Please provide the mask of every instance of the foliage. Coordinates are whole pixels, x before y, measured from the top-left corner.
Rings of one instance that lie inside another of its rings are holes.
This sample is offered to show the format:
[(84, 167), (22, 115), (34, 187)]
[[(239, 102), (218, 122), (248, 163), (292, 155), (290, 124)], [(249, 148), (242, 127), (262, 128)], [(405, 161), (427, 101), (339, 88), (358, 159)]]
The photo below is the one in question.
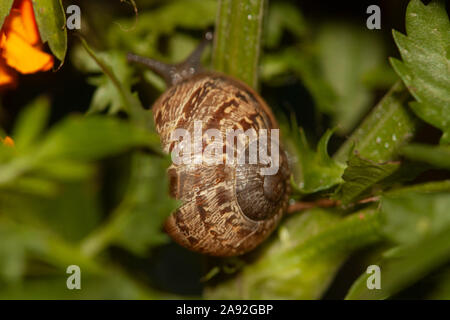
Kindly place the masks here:
[(65, 11), (60, 0), (45, 0), (34, 2), (33, 6), (42, 41), (47, 42), (52, 52), (59, 60), (64, 61), (67, 49), (67, 35), (65, 27)]
[(287, 124), (281, 125), (284, 127), (286, 139), (285, 143), (291, 155), (294, 159), (291, 162), (295, 164), (293, 172), (293, 186), (302, 194), (314, 193), (319, 191), (326, 190), (342, 182), (342, 176), (345, 166), (330, 158), (327, 148), (329, 140), (333, 133), (332, 129), (327, 131), (320, 140), (317, 146), (317, 150), (312, 150), (309, 145), (304, 132), (302, 128), (297, 128), (299, 127), (294, 119), (290, 129)]
[(278, 231), (277, 240), (271, 242), (263, 249), (255, 263), (244, 266), (238, 276), (206, 290), (206, 298), (219, 299), (228, 299), (232, 298), (247, 299), (317, 299), (322, 295), (347, 256), (348, 252), (379, 241), (379, 218), (376, 210), (366, 209), (341, 219), (337, 212), (315, 209), (290, 218)]
[(396, 31), (392, 33), (402, 56), (403, 62), (396, 59), (390, 59), (395, 71), (399, 74), (411, 93), (417, 101), (411, 103), (411, 107), (420, 118), (442, 130), (444, 133), (441, 139), (441, 143), (450, 143), (450, 93), (448, 89), (450, 85), (450, 74), (448, 64), (450, 45), (450, 24), (443, 1), (432, 1), (429, 5), (425, 5), (419, 0), (413, 0), (409, 5), (406, 14), (406, 28), (408, 37)]
[[(435, 0), (426, 5), (420, 0), (410, 0), (406, 13), (400, 11), (397, 20), (405, 18), (406, 36), (396, 31), (384, 39), (379, 31), (369, 31), (351, 20), (312, 15), (300, 4), (285, 1), (185, 0), (158, 1), (150, 0), (136, 1), (136, 10), (125, 1), (80, 1), (84, 25), (78, 32), (64, 29), (64, 8), (59, 0), (34, 1), (40, 36), (62, 66), (54, 73), (22, 83), (17, 89), (0, 93), (0, 298), (53, 299), (154, 299), (199, 297), (209, 299), (316, 299), (333, 297), (337, 276), (345, 287), (339, 298), (356, 299), (387, 299), (408, 295), (441, 299), (450, 297), (449, 248), (450, 162), (449, 136), (450, 92), (450, 25), (443, 1)], [(274, 234), (256, 250), (244, 256), (217, 260), (193, 254), (174, 244), (163, 231), (164, 220), (180, 204), (169, 196), (166, 169), (171, 161), (161, 150), (151, 111), (143, 107), (154, 102), (165, 86), (154, 73), (126, 62), (127, 51), (172, 63), (180, 62), (193, 50), (206, 29), (216, 26), (213, 49), (204, 56), (205, 68), (221, 71), (251, 84), (269, 102), (279, 121), (292, 172), (292, 202), (300, 201), (314, 208), (285, 217)], [(81, 266), (83, 291), (65, 289), (66, 267), (73, 264)], [(382, 290), (368, 290), (366, 268), (377, 263), (382, 269)], [(12, 0), (0, 3), (0, 26), (12, 6)], [(69, 90), (81, 90), (77, 107), (65, 99)], [(414, 285), (433, 280), (437, 285), (418, 294)], [(395, 44), (402, 60), (385, 56)], [(433, 126), (444, 132), (438, 142)], [(352, 273), (341, 267), (351, 262)], [(40, 80), (54, 78), (51, 86)], [(319, 208), (324, 201), (333, 208)], [(356, 280), (354, 271), (362, 273)]]

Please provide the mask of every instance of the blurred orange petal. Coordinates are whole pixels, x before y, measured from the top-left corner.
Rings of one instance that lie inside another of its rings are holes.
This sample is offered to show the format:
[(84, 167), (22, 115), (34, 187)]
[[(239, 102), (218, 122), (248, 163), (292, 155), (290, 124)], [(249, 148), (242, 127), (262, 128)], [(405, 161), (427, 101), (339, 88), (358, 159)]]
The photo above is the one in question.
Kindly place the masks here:
[[(34, 16), (30, 18), (25, 18), (24, 13), (18, 9), (13, 8), (5, 21), (4, 27), (4, 31), (7, 33), (13, 32), (22, 38), (27, 42), (34, 45), (39, 43), (39, 33), (37, 28), (35, 25)], [(27, 12), (26, 15), (30, 15)], [(33, 14), (33, 10), (31, 13)]]
[(15, 87), (15, 86), (17, 82), (17, 75), (15, 71), (9, 67), (0, 59), (0, 89), (4, 88), (8, 88)]
[(19, 2), (18, 7), (20, 12), (22, 16), (22, 22), (25, 33), (24, 37), (29, 43), (34, 45), (39, 43), (40, 39), (40, 36), (37, 24), (35, 18), (32, 2), (31, 0), (27, 0), (17, 1), (15, 2)]
[(40, 71), (48, 71), (53, 65), (53, 57), (50, 55), (32, 46), (22, 38), (13, 32), (6, 35), (6, 40), (3, 45), (2, 57), (4, 58), (7, 64), (20, 72), (25, 74), (30, 73), (34, 73)]
[(13, 139), (8, 136), (6, 136), (3, 140), (3, 144), (7, 146), (14, 147), (14, 143)]
[[(0, 34), (0, 59), (0, 63), (6, 64), (20, 72), (25, 74), (34, 73), (40, 71), (46, 71), (52, 68), (54, 61), (53, 56), (42, 51), (42, 46), (39, 33), (34, 14), (32, 0), (16, 0), (13, 7), (5, 21)], [(1, 73), (4, 82), (12, 81), (11, 76), (11, 72), (7, 73), (8, 69), (3, 67)]]

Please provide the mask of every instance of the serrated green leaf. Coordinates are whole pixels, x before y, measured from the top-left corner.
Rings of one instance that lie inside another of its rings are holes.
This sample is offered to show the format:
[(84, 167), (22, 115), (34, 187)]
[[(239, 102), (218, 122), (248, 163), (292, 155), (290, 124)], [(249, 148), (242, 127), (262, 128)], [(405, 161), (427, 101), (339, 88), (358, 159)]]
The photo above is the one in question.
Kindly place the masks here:
[(131, 96), (131, 88), (134, 82), (132, 68), (127, 62), (126, 57), (124, 52), (116, 51), (111, 51), (96, 53), (89, 48), (87, 44), (83, 40), (84, 51), (80, 45), (73, 51), (71, 59), (78, 68), (84, 72), (90, 74), (100, 73), (100, 75), (92, 76), (88, 79), (89, 83), (97, 88), (92, 98), (88, 113), (99, 113), (107, 110), (109, 114), (115, 114), (121, 111), (129, 112), (131, 108), (142, 108), (139, 102)]
[(407, 36), (395, 31), (393, 33), (394, 39), (399, 49), (403, 61), (391, 59), (392, 66), (402, 79), (417, 102), (411, 103), (411, 107), (420, 118), (443, 131), (442, 143), (450, 143), (450, 59), (450, 23), (446, 11), (444, 1), (434, 0), (425, 6), (420, 0), (412, 0), (408, 6), (406, 14), (406, 26)]
[[(115, 106), (119, 106), (130, 115), (131, 120), (137, 125), (151, 133), (155, 133), (154, 124), (152, 114), (144, 109), (136, 93), (131, 92), (131, 88), (132, 82), (130, 78), (130, 67), (125, 64), (125, 57), (123, 53), (118, 53), (110, 52), (109, 54), (118, 55), (116, 56), (121, 62), (123, 66), (116, 71), (114, 71), (113, 65), (106, 63), (97, 53), (92, 50), (84, 39), (80, 38), (83, 46), (90, 58), (94, 61), (95, 65), (91, 62), (84, 63), (87, 68), (99, 68), (103, 72), (104, 76), (99, 78), (101, 83), (105, 85), (104, 87), (100, 87), (97, 93), (97, 98), (96, 105), (101, 108), (106, 106), (111, 103)], [(119, 80), (118, 73), (119, 71), (124, 78)], [(108, 93), (118, 100), (112, 101)], [(113, 110), (117, 112), (118, 110)]]
[(37, 23), (38, 25), (40, 35), (43, 42), (48, 42), (50, 48), (53, 54), (63, 63), (64, 61), (67, 49), (67, 34), (65, 12), (61, 2), (61, 0), (40, 0), (38, 1), (33, 1), (33, 5)]
[(292, 164), (293, 179), (297, 190), (306, 194), (328, 189), (342, 182), (341, 176), (344, 171), (345, 166), (335, 161), (329, 157), (327, 149), (329, 140), (334, 131), (328, 130), (319, 141), (316, 150), (312, 150), (309, 145), (302, 129), (297, 127), (295, 120), (291, 125), (289, 130), (286, 124), (282, 124), (282, 128), (287, 131), (285, 142), (288, 149), (294, 157)]
[(400, 162), (393, 162), (377, 163), (360, 157), (356, 155), (353, 155), (348, 162), (348, 165), (344, 172), (342, 177), (344, 181), (337, 194), (337, 198), (341, 200), (343, 204), (347, 204), (359, 199), (363, 196), (366, 196), (371, 193), (372, 189), (379, 183), (396, 172), (400, 166)]
[(9, 14), (13, 4), (14, 0), (5, 0), (0, 3), (0, 30), (3, 25), (5, 19)]
[[(88, 81), (92, 85), (97, 87), (92, 98), (88, 113), (98, 113), (107, 110), (109, 114), (115, 114), (121, 111), (126, 111), (127, 109), (122, 98), (121, 94), (117, 89), (115, 85), (108, 75), (103, 74), (95, 77), (90, 77)], [(131, 86), (133, 85), (132, 70), (126, 60), (124, 53), (112, 51), (97, 55), (101, 59), (109, 66), (114, 66), (114, 73), (124, 86), (126, 90), (131, 91)]]
[(432, 165), (439, 168), (450, 169), (450, 146), (446, 145), (434, 146), (430, 145), (418, 144), (409, 144), (401, 149), (401, 153), (405, 156), (413, 160), (424, 162)]

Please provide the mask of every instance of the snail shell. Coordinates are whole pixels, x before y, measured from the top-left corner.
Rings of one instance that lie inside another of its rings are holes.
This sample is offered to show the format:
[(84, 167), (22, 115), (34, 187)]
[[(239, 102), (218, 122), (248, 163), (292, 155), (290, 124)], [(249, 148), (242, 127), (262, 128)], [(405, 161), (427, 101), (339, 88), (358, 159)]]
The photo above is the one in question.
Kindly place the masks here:
[[(231, 256), (243, 254), (255, 248), (275, 229), (288, 203), (289, 189), (289, 170), (286, 154), (279, 148), (279, 171), (273, 175), (261, 175), (260, 169), (264, 164), (230, 164), (226, 161), (222, 164), (173, 164), (169, 167), (170, 195), (182, 201), (182, 205), (166, 221), (165, 230), (177, 243), (189, 249), (205, 254), (216, 256)], [(170, 154), (175, 146), (170, 136), (174, 129), (181, 128), (193, 133), (194, 120), (202, 120), (204, 130), (212, 128), (218, 129), (224, 137), (227, 129), (240, 129), (244, 131), (253, 127), (258, 134), (259, 129), (269, 130), (278, 128), (277, 122), (265, 102), (248, 86), (242, 82), (227, 76), (217, 73), (202, 72), (178, 82), (167, 90), (153, 105), (154, 118), (164, 151)], [(203, 149), (208, 144), (203, 140)], [(246, 147), (248, 151), (248, 141)]]

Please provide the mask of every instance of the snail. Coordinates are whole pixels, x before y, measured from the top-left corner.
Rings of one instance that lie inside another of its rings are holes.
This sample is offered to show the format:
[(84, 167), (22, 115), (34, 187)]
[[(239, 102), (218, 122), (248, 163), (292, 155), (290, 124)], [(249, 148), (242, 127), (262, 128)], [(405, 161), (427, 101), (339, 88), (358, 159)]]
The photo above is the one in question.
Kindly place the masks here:
[[(289, 180), (290, 174), (286, 153), (276, 144), (274, 144), (270, 137), (271, 151), (278, 151), (279, 157), (278, 170), (271, 174), (261, 175), (262, 169), (271, 166), (267, 163), (244, 163), (230, 160), (230, 155), (236, 155), (236, 150), (231, 154), (223, 155), (224, 161), (220, 163), (186, 163), (177, 164), (173, 162), (168, 169), (170, 195), (182, 202), (181, 206), (167, 218), (163, 228), (175, 242), (193, 251), (208, 255), (221, 257), (241, 255), (252, 250), (268, 237), (276, 227), (287, 207), (290, 190)], [(170, 65), (151, 59), (128, 53), (128, 61), (145, 65), (163, 77), (168, 85), (168, 89), (159, 97), (152, 107), (156, 130), (160, 136), (163, 149), (167, 154), (174, 151), (175, 143), (172, 136), (175, 129), (184, 129), (192, 133), (196, 121), (201, 121), (205, 129), (216, 129), (223, 134), (232, 130), (240, 129), (245, 132), (249, 129), (254, 129), (257, 133), (266, 130), (270, 132), (274, 129), (278, 129), (278, 125), (268, 106), (256, 92), (243, 82), (218, 72), (207, 71), (200, 65), (200, 59), (205, 46), (212, 40), (212, 33), (207, 33), (204, 40), (184, 62), (174, 65)], [(199, 146), (203, 150), (216, 140), (202, 139)], [(250, 139), (243, 142), (246, 156), (250, 152), (252, 143)]]

